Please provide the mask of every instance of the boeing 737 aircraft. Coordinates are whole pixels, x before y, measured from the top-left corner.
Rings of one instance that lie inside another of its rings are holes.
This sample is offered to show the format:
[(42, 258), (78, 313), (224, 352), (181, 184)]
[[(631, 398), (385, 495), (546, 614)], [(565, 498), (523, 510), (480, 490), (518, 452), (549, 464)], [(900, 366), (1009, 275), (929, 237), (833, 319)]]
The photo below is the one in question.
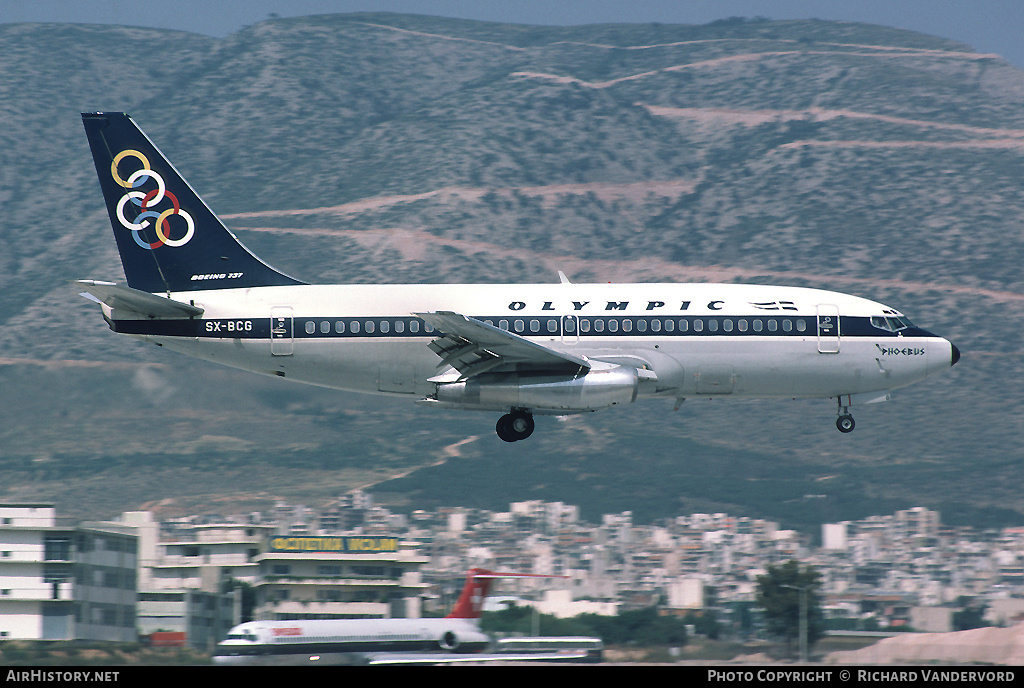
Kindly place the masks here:
[(85, 295), (100, 304), (109, 328), (183, 353), (246, 370), (337, 389), (402, 396), (439, 408), (484, 410), (501, 414), (495, 428), (500, 439), (510, 442), (525, 439), (534, 431), (534, 415), (563, 415), (597, 411), (647, 398), (666, 398), (679, 403), (688, 398), (817, 398), (837, 400), (839, 431), (853, 431), (849, 406), (887, 400), (892, 391), (948, 369), (961, 354), (948, 340), (917, 327), (895, 308), (855, 296), (808, 288), (730, 284), (574, 284), (561, 275), (560, 283), (525, 285), (310, 285), (283, 274), (249, 253), (125, 113), (85, 113), (83, 119), (128, 284), (81, 280)]
[(511, 573), (496, 573), (475, 567), (469, 571), (462, 591), (451, 613), (445, 618), (340, 619), (322, 620), (255, 621), (241, 624), (231, 629), (226, 639), (219, 643), (213, 657), (216, 664), (321, 663), (343, 659), (350, 663), (381, 664), (436, 664), (492, 660), (513, 661), (540, 661), (600, 659), (583, 647), (561, 652), (496, 653), (484, 654), (492, 645), (492, 639), (478, 627), (484, 599), (494, 579), (512, 577), (550, 577)]

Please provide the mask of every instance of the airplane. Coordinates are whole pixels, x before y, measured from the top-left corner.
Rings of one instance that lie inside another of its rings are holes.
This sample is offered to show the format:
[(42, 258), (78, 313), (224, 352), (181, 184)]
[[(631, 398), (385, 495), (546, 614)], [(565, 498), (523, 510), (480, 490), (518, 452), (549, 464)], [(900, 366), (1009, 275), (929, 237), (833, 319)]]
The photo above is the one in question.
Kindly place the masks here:
[(492, 638), (478, 628), (484, 600), (494, 579), (512, 577), (561, 577), (513, 573), (497, 573), (481, 568), (471, 568), (461, 593), (450, 613), (444, 618), (333, 619), (313, 620), (251, 621), (233, 627), (215, 649), (213, 662), (222, 665), (337, 663), (379, 665), (476, 663), (490, 661), (600, 661), (601, 645), (599, 639), (574, 639), (574, 648), (555, 651), (488, 652), (493, 643)]
[(76, 281), (85, 297), (99, 303), (110, 329), (192, 356), (254, 372), (337, 389), (410, 398), (430, 407), (497, 412), (496, 435), (508, 443), (522, 440), (534, 433), (535, 416), (589, 413), (652, 398), (674, 399), (675, 407), (692, 398), (835, 399), (838, 429), (846, 434), (856, 427), (849, 407), (888, 400), (893, 390), (918, 382), (955, 365), (962, 354), (950, 341), (916, 326), (897, 309), (864, 298), (820, 289), (763, 285), (696, 283), (579, 284), (559, 272), (558, 284), (510, 284), (319, 285), (305, 283), (276, 270), (251, 253), (220, 220), (126, 113), (98, 112), (81, 114), (127, 282)]

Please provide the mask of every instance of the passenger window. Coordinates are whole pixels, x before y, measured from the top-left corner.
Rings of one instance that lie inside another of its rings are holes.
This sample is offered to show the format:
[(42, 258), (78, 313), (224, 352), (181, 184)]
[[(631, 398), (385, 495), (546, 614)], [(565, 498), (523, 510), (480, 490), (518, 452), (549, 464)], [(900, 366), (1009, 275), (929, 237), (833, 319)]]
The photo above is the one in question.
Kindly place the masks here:
[(331, 324), (327, 321), (323, 321), (320, 326), (320, 330), (322, 334), (329, 334), (331, 331)]
[(549, 319), (547, 322), (547, 331), (550, 333), (558, 333), (558, 325), (557, 321), (553, 319)]
[(410, 333), (418, 333), (420, 328), (420, 323), (418, 320), (410, 321), (409, 326)]
[(306, 333), (311, 335), (316, 333), (316, 325), (314, 321), (307, 321), (305, 325), (305, 329)]
[(399, 334), (404, 333), (404, 321), (399, 320), (395, 322), (395, 332)]
[(618, 332), (618, 321), (614, 319), (610, 319), (608, 322), (608, 328), (609, 332)]
[(788, 319), (784, 319), (782, 323), (784, 332), (790, 332), (793, 330), (793, 326), (792, 321)]
[(366, 321), (365, 326), (365, 330), (367, 334), (372, 334), (375, 330), (375, 323), (372, 321)]
[(710, 332), (717, 332), (719, 328), (719, 324), (717, 320), (711, 319), (708, 323), (708, 328)]
[(738, 331), (743, 332), (748, 331), (748, 323), (746, 319), (739, 319), (737, 323)]
[(536, 333), (540, 331), (540, 324), (538, 320), (532, 319), (530, 322), (530, 331)]
[(726, 332), (731, 332), (733, 329), (733, 321), (730, 319), (725, 319), (723, 322), (723, 330)]
[(688, 320), (684, 319), (680, 319), (678, 323), (680, 332), (686, 332), (688, 329)]
[(761, 332), (763, 329), (763, 322), (760, 319), (754, 320), (752, 325), (755, 332)]
[(352, 321), (350, 325), (350, 331), (354, 334), (358, 334), (360, 331), (360, 323), (357, 321)]
[(513, 325), (514, 331), (521, 334), (524, 330), (524, 321), (519, 319), (514, 321)]
[(506, 332), (509, 328), (509, 324), (508, 320), (504, 319), (500, 320), (498, 325), (499, 329), (506, 330)]
[(590, 331), (590, 321), (587, 319), (580, 319), (580, 332), (586, 333)]
[(335, 332), (339, 334), (343, 334), (346, 329), (344, 321), (338, 320), (335, 324)]
[(652, 332), (660, 332), (662, 328), (661, 320), (657, 319), (653, 319), (650, 324)]
[(639, 319), (637, 322), (637, 330), (640, 332), (647, 332), (647, 322), (643, 319)]
[(777, 320), (773, 319), (768, 319), (768, 331), (772, 332), (776, 332), (778, 328)]
[(604, 321), (600, 319), (596, 319), (594, 322), (594, 328), (596, 332), (604, 332)]
[(624, 332), (631, 332), (633, 328), (632, 320), (627, 318), (623, 320), (622, 324), (622, 328)]
[(798, 319), (796, 322), (796, 328), (798, 332), (806, 332), (806, 321), (802, 319)]
[(700, 318), (693, 320), (693, 328), (695, 332), (703, 332), (703, 322)]
[(388, 333), (390, 329), (390, 324), (388, 320), (383, 320), (380, 324), (380, 329), (381, 333)]
[(675, 320), (667, 319), (664, 324), (666, 332), (673, 332), (675, 329)]

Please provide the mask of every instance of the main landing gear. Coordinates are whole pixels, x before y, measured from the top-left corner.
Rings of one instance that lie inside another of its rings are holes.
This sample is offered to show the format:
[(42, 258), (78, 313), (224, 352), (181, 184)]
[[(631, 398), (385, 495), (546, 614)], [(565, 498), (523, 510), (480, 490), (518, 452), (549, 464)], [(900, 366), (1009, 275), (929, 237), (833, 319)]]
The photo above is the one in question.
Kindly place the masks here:
[(836, 425), (839, 431), (843, 433), (849, 433), (853, 431), (855, 427), (855, 423), (854, 419), (848, 410), (848, 406), (842, 405), (842, 401), (840, 397), (837, 399), (839, 406), (838, 417), (836, 421)]
[(497, 421), (496, 428), (496, 432), (500, 439), (506, 442), (514, 442), (528, 438), (534, 431), (535, 424), (532, 414), (523, 409), (514, 409), (509, 413), (504, 415)]

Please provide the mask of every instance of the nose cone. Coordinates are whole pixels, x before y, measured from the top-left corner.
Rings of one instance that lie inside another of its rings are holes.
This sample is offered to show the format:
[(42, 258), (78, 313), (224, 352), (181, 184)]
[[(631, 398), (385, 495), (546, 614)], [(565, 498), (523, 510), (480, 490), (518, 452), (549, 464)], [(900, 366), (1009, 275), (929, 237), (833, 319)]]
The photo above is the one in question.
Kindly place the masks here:
[(951, 343), (951, 361), (950, 366), (956, 365), (956, 363), (960, 360), (961, 354), (960, 350), (956, 346)]

